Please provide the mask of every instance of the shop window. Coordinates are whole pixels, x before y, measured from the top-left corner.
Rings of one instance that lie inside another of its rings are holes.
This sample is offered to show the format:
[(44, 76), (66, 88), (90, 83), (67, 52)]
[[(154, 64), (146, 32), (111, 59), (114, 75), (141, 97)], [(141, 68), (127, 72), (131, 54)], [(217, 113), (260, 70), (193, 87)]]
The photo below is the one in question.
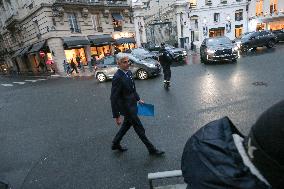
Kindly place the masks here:
[(122, 31), (122, 21), (117, 20), (113, 19), (113, 23), (114, 31)]
[(263, 16), (263, 0), (257, 0), (256, 3), (256, 16)]
[(99, 14), (95, 14), (91, 16), (92, 20), (93, 27), (95, 31), (99, 31), (101, 27)]
[(220, 13), (214, 13), (214, 22), (219, 22), (220, 20)]
[(239, 9), (241, 10), (237, 10), (235, 13), (235, 21), (239, 21), (243, 20), (243, 9)]
[(213, 28), (209, 30), (209, 37), (225, 36), (224, 35), (225, 29), (223, 28)]
[(78, 25), (76, 15), (74, 13), (70, 13), (69, 15), (68, 13), (68, 18), (70, 29), (71, 32), (74, 33), (79, 33), (81, 32)]
[(237, 38), (241, 36), (243, 31), (243, 27), (239, 27), (235, 26), (235, 37)]

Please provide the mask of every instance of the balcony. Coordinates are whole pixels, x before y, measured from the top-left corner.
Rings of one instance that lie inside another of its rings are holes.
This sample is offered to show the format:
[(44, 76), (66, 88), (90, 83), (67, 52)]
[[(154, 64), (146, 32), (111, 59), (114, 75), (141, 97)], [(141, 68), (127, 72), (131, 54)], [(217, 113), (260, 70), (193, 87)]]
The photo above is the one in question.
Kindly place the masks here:
[(104, 0), (56, 0), (55, 3), (58, 4), (64, 4), (79, 5), (104, 5)]
[(105, 6), (114, 7), (122, 7), (129, 6), (127, 2), (128, 1), (114, 0), (105, 0), (104, 3)]

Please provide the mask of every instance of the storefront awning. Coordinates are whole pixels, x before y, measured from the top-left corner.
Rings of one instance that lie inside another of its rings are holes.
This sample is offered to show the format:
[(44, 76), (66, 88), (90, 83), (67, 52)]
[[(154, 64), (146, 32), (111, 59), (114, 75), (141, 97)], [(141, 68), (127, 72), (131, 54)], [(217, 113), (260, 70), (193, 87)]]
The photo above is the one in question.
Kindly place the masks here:
[(12, 55), (12, 58), (14, 58), (18, 56), (19, 56), (19, 55), (23, 49), (23, 48), (19, 49)]
[(40, 51), (44, 46), (46, 41), (44, 41), (34, 44), (33, 45), (31, 49), (28, 53), (35, 53)]
[(72, 48), (81, 47), (83, 46), (90, 45), (90, 42), (87, 37), (83, 36), (78, 36), (76, 37), (64, 37), (62, 38), (64, 42), (64, 46), (67, 48)]
[(118, 21), (122, 21), (123, 19), (122, 15), (119, 13), (112, 13), (113, 20), (114, 19)]
[(239, 28), (243, 27), (243, 24), (239, 24), (241, 25), (235, 25), (235, 28)]
[(104, 35), (89, 35), (88, 38), (92, 45), (96, 46), (103, 45), (107, 45), (115, 42), (115, 40), (113, 39), (111, 35), (107, 34), (102, 34)]
[(209, 31), (216, 31), (221, 30), (225, 30), (225, 27), (219, 27), (217, 28), (210, 28)]
[(136, 43), (134, 38), (118, 38), (120, 39), (116, 39), (116, 44), (132, 43)]

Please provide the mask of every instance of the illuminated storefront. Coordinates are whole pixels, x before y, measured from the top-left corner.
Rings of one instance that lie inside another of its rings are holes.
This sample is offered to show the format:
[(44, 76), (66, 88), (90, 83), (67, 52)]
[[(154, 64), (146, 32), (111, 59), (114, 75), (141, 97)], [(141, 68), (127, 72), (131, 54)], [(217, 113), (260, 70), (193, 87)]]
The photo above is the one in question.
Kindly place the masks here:
[(137, 45), (135, 41), (135, 34), (130, 32), (121, 32), (113, 34), (113, 38), (115, 39), (115, 43), (116, 47), (118, 47), (121, 51), (122, 52), (126, 51), (128, 49), (137, 48)]
[(213, 28), (209, 29), (209, 37), (224, 36), (225, 28), (226, 27), (220, 27), (218, 28)]
[(87, 60), (85, 49), (85, 46), (91, 45), (87, 37), (81, 36), (77, 37), (65, 37), (63, 38), (64, 44), (64, 50), (67, 62), (71, 62), (71, 60), (72, 58), (77, 65), (78, 65), (77, 59), (80, 57), (80, 63), (83, 65), (87, 65), (89, 60)]
[(97, 60), (102, 58), (108, 55), (113, 54), (112, 45), (115, 41), (114, 40), (111, 36), (112, 35), (106, 34), (102, 34), (104, 35), (92, 35), (88, 36), (88, 38), (91, 44), (91, 56), (96, 58)]

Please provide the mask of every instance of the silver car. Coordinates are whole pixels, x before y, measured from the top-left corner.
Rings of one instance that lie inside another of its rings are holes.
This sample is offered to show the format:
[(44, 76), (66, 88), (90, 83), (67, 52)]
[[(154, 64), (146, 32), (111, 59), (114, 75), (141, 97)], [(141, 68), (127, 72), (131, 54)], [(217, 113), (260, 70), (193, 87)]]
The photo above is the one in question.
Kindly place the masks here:
[[(142, 80), (148, 79), (150, 77), (159, 75), (161, 72), (161, 66), (159, 62), (151, 58), (148, 58), (144, 59), (144, 58), (127, 53), (123, 53), (129, 58), (129, 60), (131, 64), (129, 68), (135, 78)], [(117, 65), (115, 60), (115, 56), (106, 56), (106, 57), (100, 60), (97, 64), (95, 70), (95, 75), (96, 79), (100, 82), (104, 82), (108, 79), (112, 79), (114, 75), (118, 69), (118, 65)]]

